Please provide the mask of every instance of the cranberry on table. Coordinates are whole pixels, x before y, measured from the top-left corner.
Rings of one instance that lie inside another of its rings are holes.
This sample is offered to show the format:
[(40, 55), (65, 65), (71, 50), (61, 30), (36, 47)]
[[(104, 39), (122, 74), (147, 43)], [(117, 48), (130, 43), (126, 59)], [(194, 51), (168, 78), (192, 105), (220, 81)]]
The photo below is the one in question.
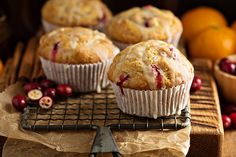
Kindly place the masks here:
[(58, 95), (64, 96), (68, 97), (72, 95), (72, 91), (73, 92), (71, 87), (69, 85), (65, 84), (60, 84), (59, 86), (58, 84), (56, 91)]
[(236, 129), (236, 113), (231, 113), (229, 117), (230, 117), (231, 121), (231, 123), (232, 127)]
[(229, 128), (231, 124), (231, 120), (229, 116), (226, 115), (222, 115), (222, 120), (224, 129), (225, 129)]
[(17, 109), (19, 111), (23, 111), (23, 110), (27, 105), (27, 101), (25, 96), (23, 95), (17, 95), (13, 97), (12, 100), (12, 104), (16, 110)]
[(56, 83), (53, 81), (46, 79), (47, 80), (43, 80), (40, 82), (40, 86), (44, 89), (51, 88), (55, 88), (56, 87)]
[(41, 90), (35, 89), (32, 90), (27, 93), (29, 94), (27, 94), (29, 99), (33, 101), (38, 101), (41, 97), (42, 99), (43, 94)]
[(43, 93), (44, 96), (47, 96), (53, 98), (51, 99), (55, 99), (56, 95), (56, 89), (54, 88), (49, 88), (45, 89), (45, 91)]
[(227, 73), (232, 74), (236, 74), (236, 64), (227, 58), (223, 58), (223, 60), (222, 58), (219, 64), (221, 70)]
[(202, 79), (201, 81), (200, 77), (196, 76), (194, 76), (193, 81), (191, 85), (191, 92), (194, 92), (200, 90), (200, 89), (202, 85)]
[(30, 91), (34, 89), (36, 89), (41, 90), (41, 86), (37, 83), (32, 83), (34, 82), (30, 83), (29, 83), (23, 86), (25, 87), (23, 87), (25, 94), (26, 94)]
[(45, 96), (43, 97), (39, 100), (39, 104), (41, 108), (46, 109), (48, 109), (52, 107), (53, 103), (53, 102), (52, 98), (48, 97), (49, 96)]

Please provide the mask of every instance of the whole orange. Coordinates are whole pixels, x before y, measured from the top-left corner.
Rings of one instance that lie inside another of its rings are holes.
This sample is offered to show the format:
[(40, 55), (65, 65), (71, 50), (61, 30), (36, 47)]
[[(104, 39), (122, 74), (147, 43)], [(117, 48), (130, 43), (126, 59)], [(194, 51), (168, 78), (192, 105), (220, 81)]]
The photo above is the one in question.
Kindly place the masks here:
[(215, 61), (217, 60), (234, 53), (235, 52), (236, 42), (236, 35), (234, 31), (231, 28), (227, 27), (210, 27), (204, 31), (194, 38), (189, 44), (189, 48), (190, 56), (193, 58), (205, 58), (213, 60), (211, 61)]
[(231, 28), (236, 32), (236, 20), (231, 24)]
[(0, 76), (2, 74), (4, 66), (3, 65), (2, 61), (0, 59)]
[(209, 27), (210, 26), (227, 26), (227, 22), (223, 15), (217, 10), (213, 8), (207, 7), (199, 7), (197, 8), (196, 8), (186, 12), (182, 17), (183, 31), (183, 35), (186, 40), (189, 41), (195, 36), (200, 33), (205, 29)]

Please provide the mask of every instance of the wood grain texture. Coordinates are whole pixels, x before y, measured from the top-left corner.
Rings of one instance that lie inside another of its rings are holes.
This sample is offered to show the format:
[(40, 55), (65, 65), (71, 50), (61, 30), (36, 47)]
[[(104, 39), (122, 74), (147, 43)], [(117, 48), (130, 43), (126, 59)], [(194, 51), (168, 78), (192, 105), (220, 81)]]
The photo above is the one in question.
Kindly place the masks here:
[[(206, 60), (198, 60), (200, 59), (191, 61), (195, 67), (195, 73), (201, 77), (203, 81), (203, 87), (201, 90), (191, 94), (191, 119), (192, 124), (191, 139), (191, 146), (189, 152), (187, 156), (192, 157), (222, 157), (222, 151), (223, 137), (224, 133), (220, 116), (220, 108), (217, 90), (211, 71), (212, 67), (211, 62)], [(27, 77), (31, 79), (41, 75), (42, 71), (38, 55), (36, 52), (38, 39), (32, 38), (29, 42), (27, 46), (26, 50), (22, 57), (22, 61), (18, 62), (20, 63), (18, 77)], [(15, 63), (17, 59), (14, 60), (8, 60), (9, 64)], [(6, 68), (6, 74), (8, 69)], [(224, 150), (228, 150), (225, 147)]]
[[(221, 119), (220, 106), (216, 85), (213, 77), (211, 72), (212, 66), (211, 62), (206, 60), (201, 60), (193, 60), (192, 62), (195, 68), (195, 75), (200, 76), (203, 82), (203, 87), (195, 93), (191, 94), (191, 121), (192, 125), (191, 138), (191, 146), (189, 151), (188, 156), (195, 157), (221, 157), (222, 155), (223, 140), (224, 132), (222, 123)], [(207, 82), (209, 82), (209, 86), (204, 86)]]
[(23, 77), (30, 78), (31, 78), (33, 70), (34, 63), (34, 59), (36, 52), (37, 45), (36, 42), (37, 44), (37, 39), (35, 38), (31, 38), (28, 43), (26, 50), (23, 56), (19, 72), (18, 77), (19, 78)]
[(225, 131), (224, 141), (223, 148), (223, 157), (235, 157), (236, 155), (236, 130), (229, 130)]

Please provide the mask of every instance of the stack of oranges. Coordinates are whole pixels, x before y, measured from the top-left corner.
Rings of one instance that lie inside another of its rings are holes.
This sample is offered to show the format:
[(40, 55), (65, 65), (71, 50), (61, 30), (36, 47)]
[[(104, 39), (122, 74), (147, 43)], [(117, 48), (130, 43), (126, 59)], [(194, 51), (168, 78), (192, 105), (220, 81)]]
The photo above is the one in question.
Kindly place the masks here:
[(231, 27), (227, 27), (227, 22), (224, 16), (217, 10), (213, 8), (207, 7), (200, 7), (191, 10), (185, 13), (182, 17), (182, 21), (184, 30), (183, 35), (188, 44), (189, 48), (190, 56), (193, 58), (204, 58), (211, 59), (213, 62), (224, 57), (236, 52), (236, 22), (233, 23)]

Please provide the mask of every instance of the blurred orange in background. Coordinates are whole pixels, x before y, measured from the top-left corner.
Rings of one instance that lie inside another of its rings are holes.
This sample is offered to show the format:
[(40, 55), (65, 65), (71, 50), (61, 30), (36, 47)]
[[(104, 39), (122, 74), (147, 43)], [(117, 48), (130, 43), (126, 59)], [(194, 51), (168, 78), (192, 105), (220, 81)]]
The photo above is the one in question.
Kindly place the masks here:
[(4, 68), (2, 61), (0, 59), (0, 77), (3, 72), (3, 68)]
[(195, 58), (204, 58), (212, 60), (213, 62), (236, 52), (236, 21), (231, 28), (227, 26), (227, 22), (225, 18), (222, 13), (217, 10), (213, 8), (207, 7), (199, 7), (186, 12), (182, 18), (183, 27), (184, 31), (183, 32), (183, 36), (185, 40), (188, 44), (190, 57)]
[(189, 44), (189, 48), (190, 56), (194, 58), (207, 58), (212, 60), (213, 61), (217, 61), (215, 60), (220, 59), (229, 55), (235, 53), (236, 43), (236, 34), (233, 30), (233, 29), (226, 27), (209, 27), (198, 35), (192, 40), (191, 40)]
[(182, 17), (183, 29), (184, 27), (183, 34), (184, 38), (188, 41), (189, 41), (197, 35), (203, 31), (207, 28), (213, 26), (227, 26), (227, 22), (224, 16), (217, 10), (213, 8), (207, 7), (200, 7), (193, 9), (186, 12)]

